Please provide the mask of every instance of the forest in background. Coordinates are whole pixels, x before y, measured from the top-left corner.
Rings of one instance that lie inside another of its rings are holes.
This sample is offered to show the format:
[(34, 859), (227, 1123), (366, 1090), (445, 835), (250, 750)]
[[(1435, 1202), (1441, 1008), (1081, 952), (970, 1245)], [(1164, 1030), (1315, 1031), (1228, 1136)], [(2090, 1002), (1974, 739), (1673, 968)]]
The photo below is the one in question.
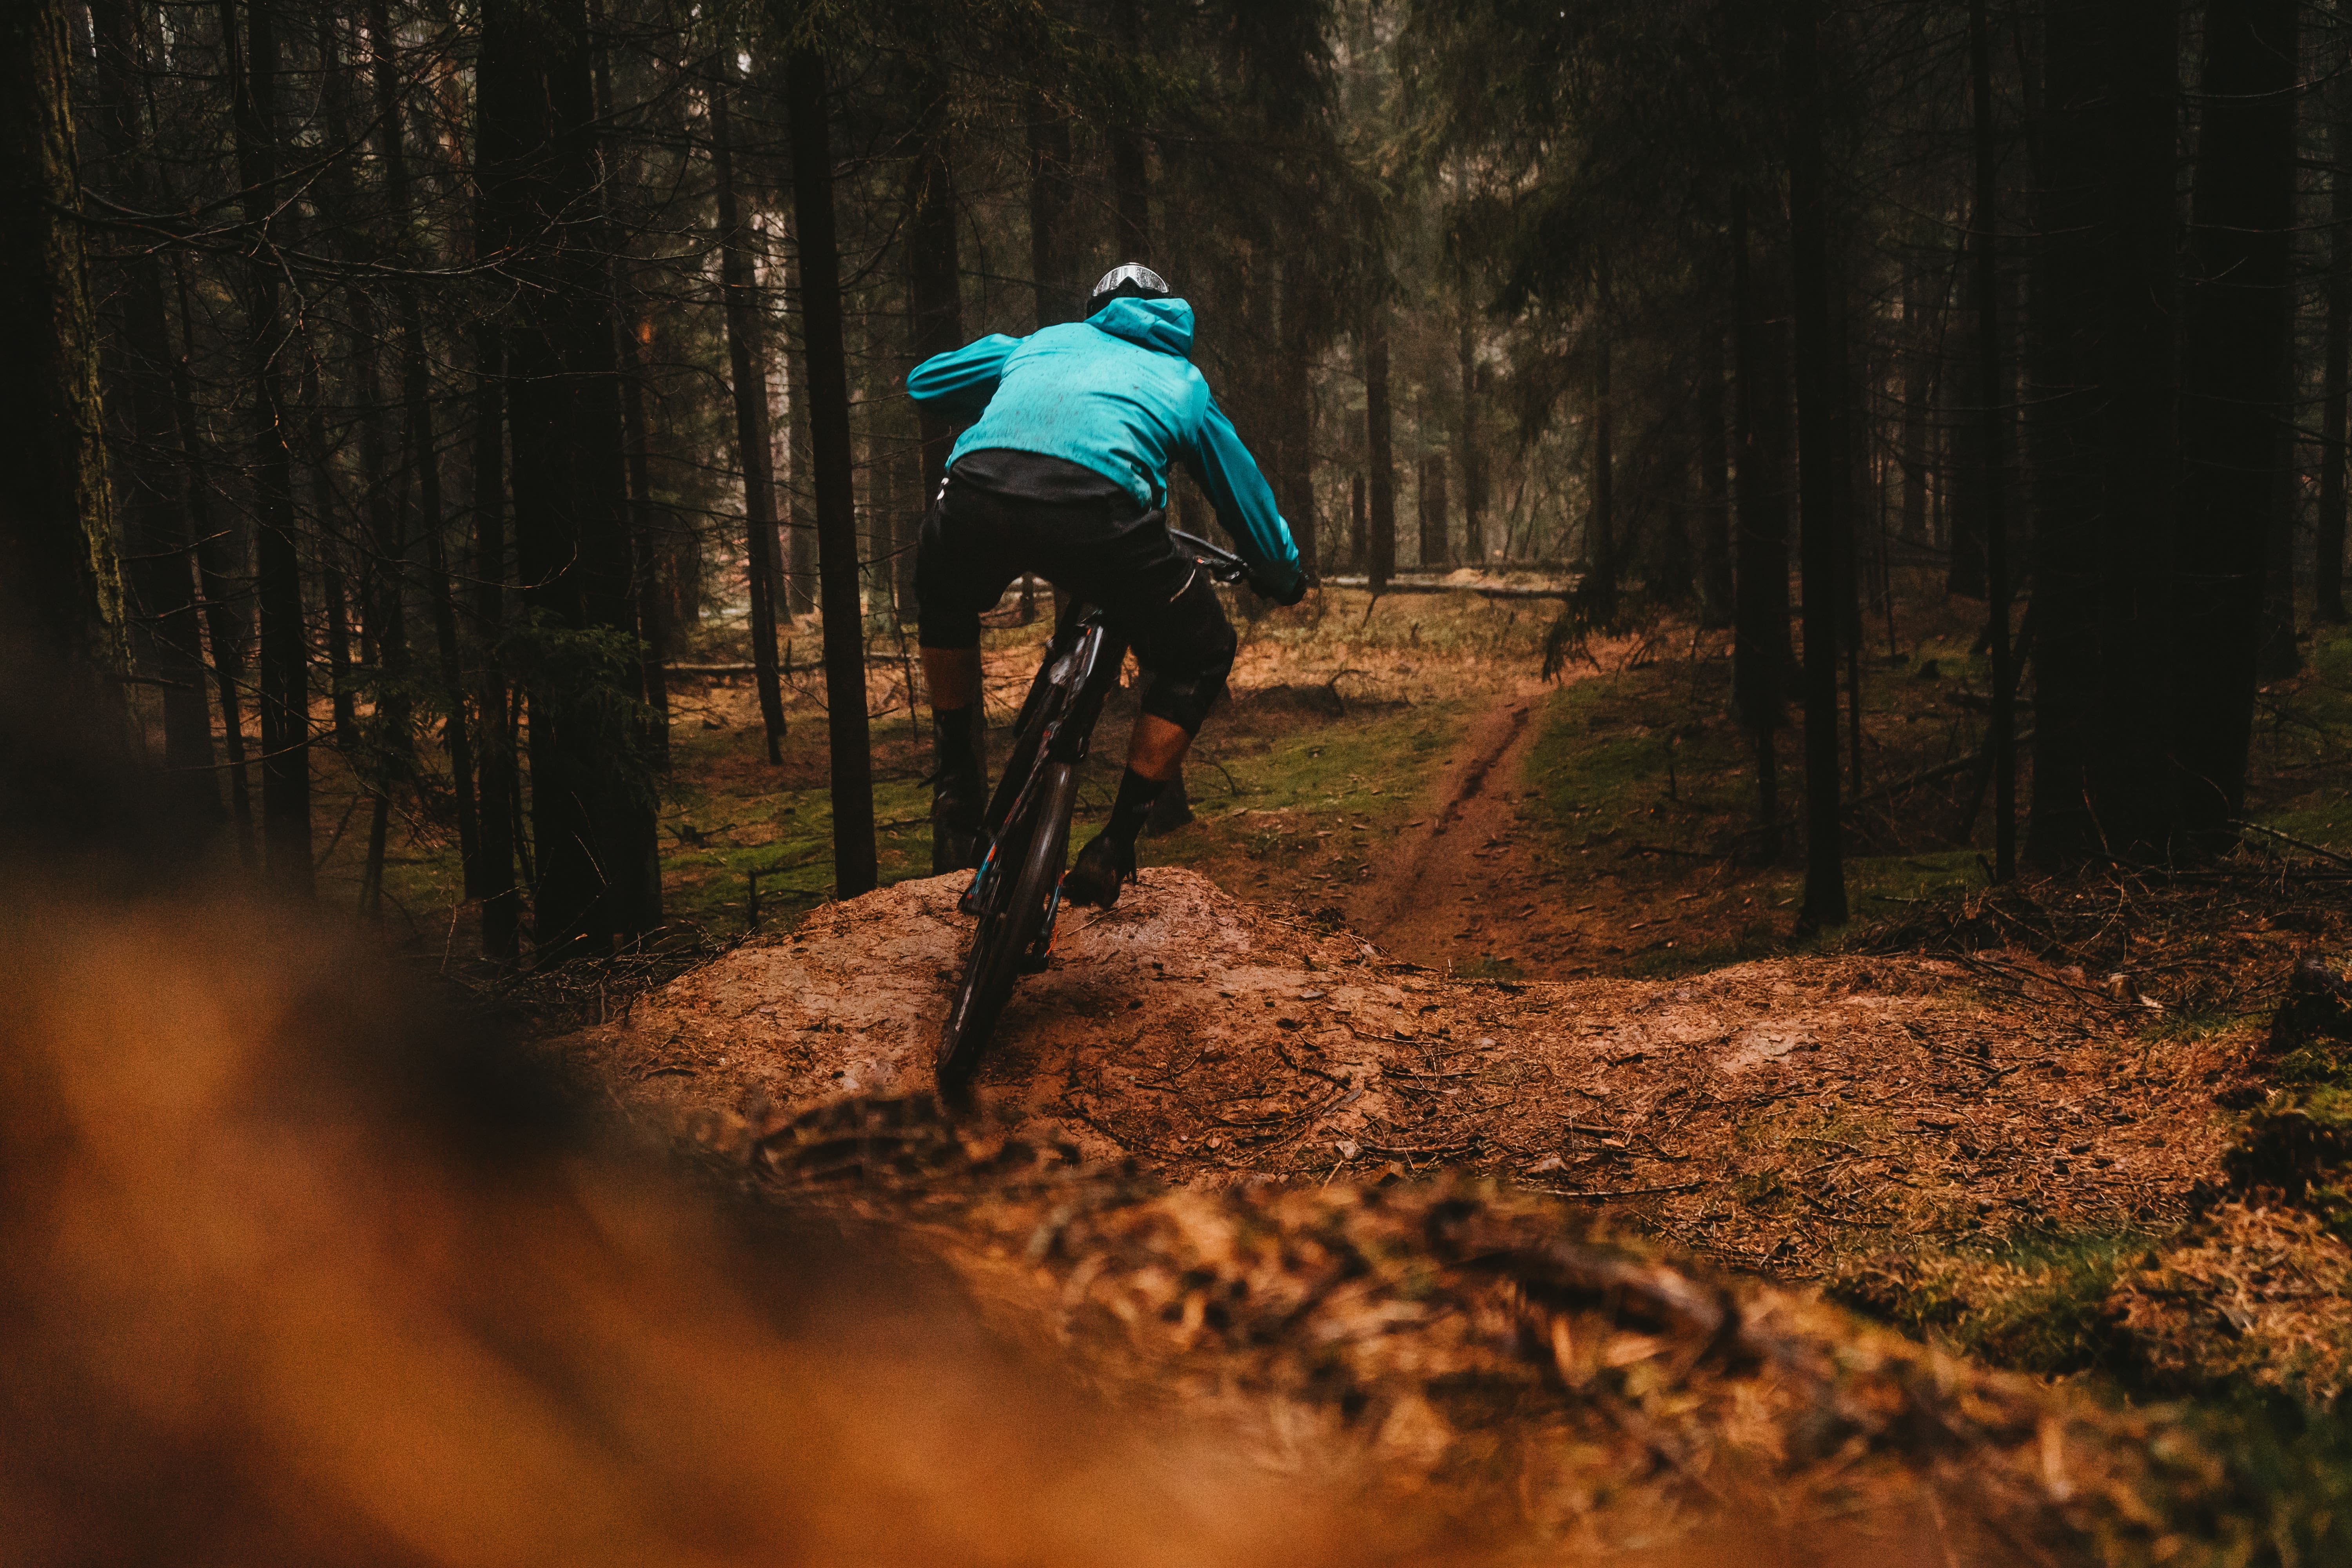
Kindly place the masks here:
[[(866, 660), (904, 658), (913, 533), (953, 432), (919, 418), (901, 379), (928, 353), (1075, 315), (1091, 277), (1124, 258), (1160, 267), (1201, 312), (1200, 358), (1318, 571), (1381, 589), (1413, 568), (1535, 567), (1575, 582), (1550, 651), (1665, 612), (1735, 633), (1728, 706), (1753, 749), (1760, 858), (1782, 854), (1780, 732), (1800, 716), (1806, 925), (1843, 921), (1839, 794), (1858, 784), (1864, 664), (1898, 583), (1927, 576), (1984, 613), (1999, 861), (2163, 860), (2226, 844), (2241, 815), (2258, 686), (2296, 666), (2298, 619), (2341, 620), (2347, 336), (2343, 17), (2292, 0), (1747, 5), (1472, 3), (729, 6), (98, 2), (20, 7), (11, 35), (10, 361), (35, 368), (7, 391), (9, 574), (40, 645), (84, 662), (100, 700), (129, 710), (189, 820), (295, 891), (346, 828), (368, 844), (357, 900), (373, 910), (396, 818), (453, 827), (490, 957), (606, 951), (657, 930), (668, 668), (714, 658), (752, 665), (773, 758), (787, 647), (822, 647), (838, 894), (876, 879)], [(334, 769), (358, 782), (362, 821), (315, 822), (313, 781)], [(1205, 530), (1205, 505), (1180, 486), (1178, 519)]]

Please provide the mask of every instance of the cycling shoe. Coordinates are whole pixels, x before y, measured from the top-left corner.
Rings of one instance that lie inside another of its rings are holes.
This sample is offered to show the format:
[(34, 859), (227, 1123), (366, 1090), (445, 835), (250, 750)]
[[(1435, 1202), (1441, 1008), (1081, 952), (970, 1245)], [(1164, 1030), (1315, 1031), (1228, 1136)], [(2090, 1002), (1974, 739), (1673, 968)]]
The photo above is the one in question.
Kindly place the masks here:
[(981, 862), (982, 811), (977, 790), (962, 784), (961, 781), (944, 780), (935, 788), (931, 814), (933, 845), (932, 869), (934, 876), (975, 869)]
[(1065, 877), (1062, 886), (1063, 900), (1075, 905), (1109, 908), (1116, 904), (1122, 883), (1136, 879), (1132, 845), (1123, 845), (1107, 832), (1097, 835), (1081, 851), (1076, 863)]

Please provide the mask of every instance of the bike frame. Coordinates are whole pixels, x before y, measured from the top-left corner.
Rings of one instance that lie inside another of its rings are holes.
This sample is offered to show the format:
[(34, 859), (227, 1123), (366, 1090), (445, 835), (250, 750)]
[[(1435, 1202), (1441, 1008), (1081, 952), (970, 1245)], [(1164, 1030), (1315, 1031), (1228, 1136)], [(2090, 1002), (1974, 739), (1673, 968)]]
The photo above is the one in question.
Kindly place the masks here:
[[(1078, 764), (1088, 753), (1092, 733), (1126, 651), (1124, 643), (1110, 632), (1101, 611), (1081, 602), (1056, 632), (1015, 724), (1016, 745), (982, 821), (989, 848), (959, 903), (967, 913), (979, 911), (991, 879), (1005, 862), (1006, 830), (1025, 820), (1050, 763), (1060, 761)], [(1034, 951), (1041, 953), (1050, 949), (1060, 902), (1058, 884)]]

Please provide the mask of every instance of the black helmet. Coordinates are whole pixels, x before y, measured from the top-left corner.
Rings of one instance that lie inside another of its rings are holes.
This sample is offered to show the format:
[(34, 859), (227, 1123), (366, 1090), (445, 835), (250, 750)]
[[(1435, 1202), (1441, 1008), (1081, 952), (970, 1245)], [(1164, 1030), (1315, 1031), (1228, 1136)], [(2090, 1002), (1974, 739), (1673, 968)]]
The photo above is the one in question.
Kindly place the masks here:
[(1115, 300), (1125, 298), (1168, 298), (1172, 292), (1159, 274), (1139, 263), (1127, 263), (1115, 268), (1102, 277), (1094, 287), (1088, 301), (1089, 316)]

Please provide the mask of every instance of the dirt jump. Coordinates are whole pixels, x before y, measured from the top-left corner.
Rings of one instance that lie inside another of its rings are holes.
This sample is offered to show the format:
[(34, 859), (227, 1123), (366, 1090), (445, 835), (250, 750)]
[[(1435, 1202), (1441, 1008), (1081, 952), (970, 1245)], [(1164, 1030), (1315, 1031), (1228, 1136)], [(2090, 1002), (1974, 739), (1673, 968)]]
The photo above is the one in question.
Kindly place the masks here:
[(630, 1121), (762, 1190), (913, 1228), (1008, 1331), (1069, 1355), (1116, 1398), (1213, 1410), (1246, 1452), (1286, 1473), (1378, 1476), (1376, 1489), (1481, 1520), (1480, 1539), (1623, 1549), (1671, 1517), (1692, 1541), (1758, 1507), (1775, 1531), (1834, 1515), (1861, 1552), (1941, 1550), (1955, 1563), (2080, 1559), (2085, 1542), (2119, 1531), (2158, 1557), (2168, 1511), (2215, 1484), (2212, 1473), (2151, 1459), (2149, 1417), (2120, 1418), (1864, 1327), (1801, 1289), (1837, 1252), (2069, 1221), (2126, 1227), (2181, 1217), (2191, 1184), (2220, 1158), (2209, 1083), (2231, 1064), (2173, 1052), (2159, 1071), (2129, 1044), (2124, 1005), (2024, 962), (1818, 957), (1749, 963), (1681, 981), (1473, 982), (1393, 960), (1356, 933), (1253, 908), (1188, 871), (1148, 869), (1114, 910), (1066, 918), (1048, 971), (1022, 983), (979, 1080), (982, 1111), (951, 1126), (930, 1104), (930, 1059), (968, 924), (953, 910), (961, 879), (914, 880), (815, 911), (792, 932), (750, 942), (550, 1047), (604, 1084)]

